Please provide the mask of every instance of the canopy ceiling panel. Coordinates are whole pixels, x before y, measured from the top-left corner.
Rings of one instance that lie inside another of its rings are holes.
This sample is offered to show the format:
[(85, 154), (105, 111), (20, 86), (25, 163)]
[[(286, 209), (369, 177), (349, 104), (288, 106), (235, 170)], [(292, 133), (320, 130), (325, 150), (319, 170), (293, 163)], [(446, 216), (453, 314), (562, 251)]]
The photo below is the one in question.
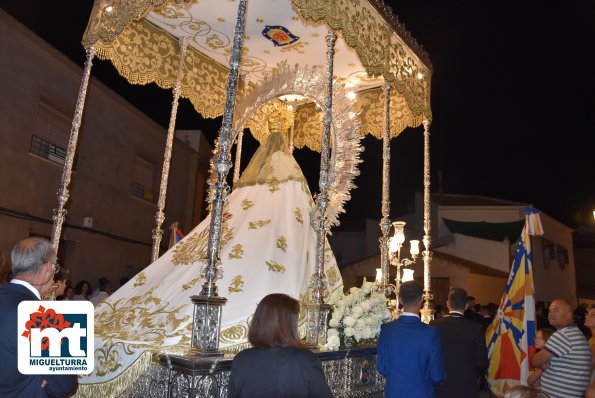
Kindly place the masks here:
[[(242, 63), (240, 73), (243, 79), (240, 88), (255, 86), (273, 74), (279, 64), (321, 66), (326, 64), (326, 34), (331, 28), (339, 35), (335, 46), (334, 73), (338, 82), (358, 94), (355, 108), (363, 127), (361, 131), (381, 138), (383, 133), (383, 95), (381, 87), (386, 80), (393, 85), (391, 108), (391, 135), (396, 136), (406, 127), (420, 125), (424, 118), (431, 119), (430, 100), (431, 65), (426, 54), (403, 28), (387, 6), (379, 0), (248, 0)], [(219, 117), (224, 111), (228, 65), (236, 20), (238, 0), (135, 0), (96, 0), (83, 40), (84, 47), (94, 46), (98, 57), (111, 60), (121, 75), (133, 84), (155, 83), (164, 88), (173, 88), (177, 75), (181, 37), (190, 37), (190, 45), (185, 57), (181, 96), (189, 98), (197, 111), (206, 117)], [(320, 123), (318, 112), (310, 107), (301, 107), (295, 118), (304, 124), (295, 130)]]

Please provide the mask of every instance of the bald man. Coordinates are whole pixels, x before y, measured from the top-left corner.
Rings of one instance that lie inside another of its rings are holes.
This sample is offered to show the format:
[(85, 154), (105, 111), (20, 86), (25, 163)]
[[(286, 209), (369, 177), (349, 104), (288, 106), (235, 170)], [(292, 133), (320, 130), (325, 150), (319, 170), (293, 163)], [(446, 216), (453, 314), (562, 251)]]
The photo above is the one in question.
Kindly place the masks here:
[(591, 353), (587, 341), (582, 333), (573, 322), (573, 307), (567, 300), (557, 299), (550, 304), (548, 318), (549, 323), (557, 330), (547, 341), (544, 348), (535, 354), (532, 360), (533, 366), (543, 369), (543, 374), (541, 378), (541, 387), (552, 398), (582, 398), (590, 380), (590, 373)]

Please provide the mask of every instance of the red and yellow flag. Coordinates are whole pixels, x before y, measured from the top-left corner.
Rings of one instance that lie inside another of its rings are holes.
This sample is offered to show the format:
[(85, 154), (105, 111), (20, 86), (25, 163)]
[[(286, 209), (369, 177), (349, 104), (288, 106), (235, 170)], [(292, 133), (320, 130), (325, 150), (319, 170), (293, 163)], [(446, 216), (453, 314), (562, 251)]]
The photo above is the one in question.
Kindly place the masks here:
[(489, 365), (487, 372), (488, 383), (493, 393), (497, 396), (503, 396), (506, 386), (521, 384), (526, 385), (528, 376), (533, 369), (530, 364), (530, 359), (535, 351), (534, 341), (535, 333), (535, 310), (534, 287), (530, 235), (543, 235), (538, 209), (525, 209), (525, 222), (505, 290), (496, 317), (486, 332), (486, 343), (488, 347)]

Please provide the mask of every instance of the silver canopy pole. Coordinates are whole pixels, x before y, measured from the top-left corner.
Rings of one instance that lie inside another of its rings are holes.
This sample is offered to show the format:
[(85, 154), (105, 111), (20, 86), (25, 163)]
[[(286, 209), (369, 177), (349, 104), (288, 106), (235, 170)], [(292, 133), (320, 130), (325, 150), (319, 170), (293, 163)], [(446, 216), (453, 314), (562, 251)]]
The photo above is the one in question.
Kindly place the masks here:
[(57, 254), (58, 250), (62, 227), (67, 211), (65, 207), (69, 197), (68, 187), (71, 181), (72, 169), (77, 146), (78, 136), (84, 109), (90, 73), (95, 52), (94, 47), (91, 46), (87, 51), (86, 59), (84, 67), (82, 79), (78, 95), (73, 119), (71, 129), (61, 180), (61, 184), (57, 194), (58, 200), (58, 208), (53, 211), (53, 222), (51, 239), (51, 243)]

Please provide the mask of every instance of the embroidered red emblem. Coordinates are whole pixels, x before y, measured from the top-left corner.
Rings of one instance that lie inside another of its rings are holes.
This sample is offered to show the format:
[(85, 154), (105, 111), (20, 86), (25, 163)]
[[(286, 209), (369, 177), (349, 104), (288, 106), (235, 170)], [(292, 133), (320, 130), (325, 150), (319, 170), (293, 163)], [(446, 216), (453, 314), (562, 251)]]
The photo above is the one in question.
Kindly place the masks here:
[(292, 34), (288, 29), (283, 26), (278, 25), (272, 26), (266, 25), (265, 29), (262, 32), (263, 36), (273, 42), (274, 46), (285, 46), (290, 45), (298, 41), (300, 37)]
[[(42, 330), (49, 328), (53, 328), (61, 330), (71, 326), (71, 322), (65, 320), (63, 315), (55, 312), (53, 309), (46, 309), (40, 305), (37, 312), (32, 313), (30, 318), (25, 325), (26, 330), (22, 334), (22, 336), (29, 338), (29, 342), (31, 338), (31, 329), (36, 328)], [(42, 340), (42, 350), (49, 348), (49, 339), (45, 336)]]

